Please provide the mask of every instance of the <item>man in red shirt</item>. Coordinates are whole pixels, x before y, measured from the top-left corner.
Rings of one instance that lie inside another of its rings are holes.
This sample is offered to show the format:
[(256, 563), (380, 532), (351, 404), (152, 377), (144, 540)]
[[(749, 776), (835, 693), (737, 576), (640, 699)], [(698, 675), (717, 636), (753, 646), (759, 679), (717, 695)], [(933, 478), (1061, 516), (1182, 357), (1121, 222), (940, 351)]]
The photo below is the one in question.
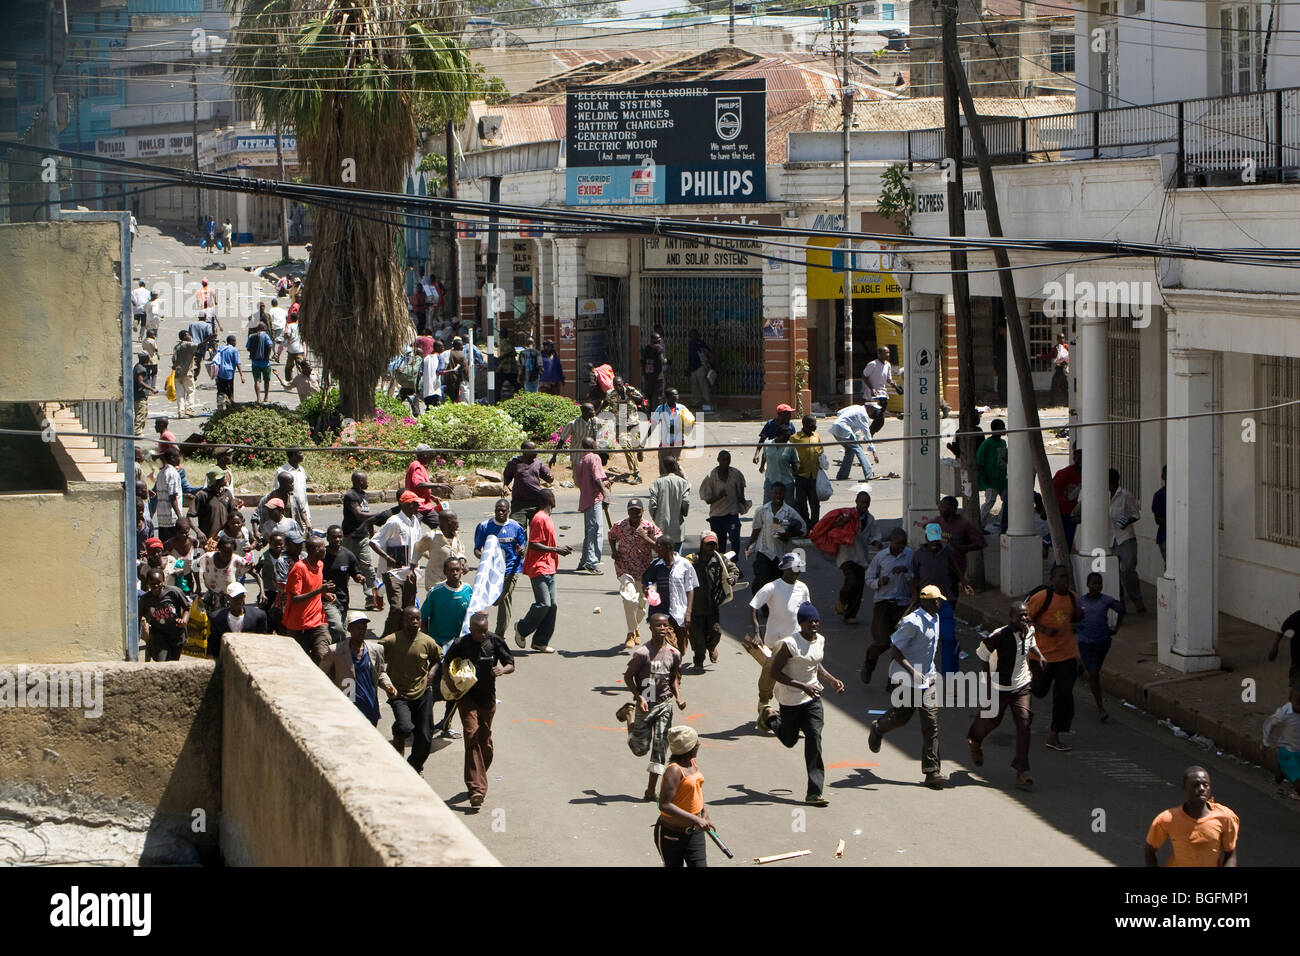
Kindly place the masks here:
[(312, 657), (314, 663), (319, 665), (330, 651), (331, 643), (323, 603), (335, 601), (334, 585), (324, 580), (324, 555), (328, 544), (324, 538), (313, 536), (306, 541), (305, 558), (293, 564), (289, 571), (285, 588), (285, 602), (282, 622), (286, 629)]
[(1076, 446), (1073, 453), (1071, 464), (1059, 470), (1053, 477), (1054, 494), (1064, 523), (1068, 548), (1072, 550), (1074, 534), (1079, 522), (1076, 513), (1080, 505), (1082, 450)]
[(601, 540), (601, 522), (602, 506), (607, 507), (606, 496), (610, 486), (593, 438), (587, 437), (580, 442), (584, 453), (575, 472), (575, 482), (580, 492), (579, 509), (584, 519), (584, 537), (578, 571), (593, 574), (603, 573), (600, 564), (602, 555)]
[(559, 557), (571, 554), (573, 549), (568, 546), (558, 547), (554, 524), (551, 518), (551, 512), (555, 505), (554, 493), (549, 489), (542, 489), (540, 507), (529, 523), (527, 547), (523, 563), (523, 571), (533, 586), (534, 601), (525, 617), (515, 625), (515, 643), (522, 649), (528, 636), (533, 635), (531, 649), (543, 653), (555, 653), (549, 645), (554, 630), (557, 611), (555, 580)]
[(418, 512), (421, 520), (428, 528), (436, 529), (438, 525), (437, 515), (442, 509), (442, 503), (432, 492), (434, 485), (431, 481), (426, 467), (433, 459), (433, 450), (421, 442), (415, 449), (415, 458), (408, 467), (405, 477), (405, 490), (414, 493), (420, 500)]

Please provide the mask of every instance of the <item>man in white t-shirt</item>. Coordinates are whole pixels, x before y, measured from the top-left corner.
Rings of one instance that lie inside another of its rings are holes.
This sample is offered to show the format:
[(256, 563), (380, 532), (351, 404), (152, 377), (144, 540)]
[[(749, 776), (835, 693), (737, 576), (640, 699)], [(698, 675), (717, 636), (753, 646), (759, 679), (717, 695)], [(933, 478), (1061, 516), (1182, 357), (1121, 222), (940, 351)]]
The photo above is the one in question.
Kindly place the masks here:
[(278, 340), (282, 335), (287, 325), (287, 309), (280, 307), (278, 298), (273, 298), (269, 312), (272, 337)]
[(146, 334), (151, 330), (155, 332), (159, 331), (161, 322), (165, 314), (165, 303), (158, 292), (152, 292), (145, 320), (145, 330)]
[(893, 369), (889, 359), (890, 352), (888, 347), (883, 346), (878, 349), (877, 357), (865, 367), (863, 373), (868, 399), (868, 409), (872, 414), (872, 423), (869, 431), (873, 436), (882, 428), (885, 420), (885, 411), (891, 386), (899, 395), (903, 394), (903, 388), (894, 381), (892, 375)]
[(438, 406), (441, 402), (444, 394), (442, 375), (447, 366), (447, 358), (446, 353), (442, 351), (439, 344), (435, 344), (435, 349), (423, 358), (421, 364), (421, 380), (420, 395), (425, 405), (426, 409)]
[(138, 286), (130, 292), (133, 315), (133, 320), (138, 327), (140, 338), (143, 339), (145, 331), (146, 312), (150, 301), (150, 294), (143, 279), (139, 281)]
[[(751, 633), (746, 636), (745, 648), (762, 666), (758, 683), (760, 730), (767, 731), (761, 718), (772, 697), (775, 682), (771, 674), (772, 653), (782, 639), (796, 633), (799, 628), (797, 615), (799, 607), (810, 599), (810, 592), (806, 584), (798, 579), (804, 568), (803, 551), (797, 550), (783, 556), (779, 562), (780, 577), (760, 587), (751, 600)], [(763, 630), (761, 623), (765, 618), (767, 627)]]

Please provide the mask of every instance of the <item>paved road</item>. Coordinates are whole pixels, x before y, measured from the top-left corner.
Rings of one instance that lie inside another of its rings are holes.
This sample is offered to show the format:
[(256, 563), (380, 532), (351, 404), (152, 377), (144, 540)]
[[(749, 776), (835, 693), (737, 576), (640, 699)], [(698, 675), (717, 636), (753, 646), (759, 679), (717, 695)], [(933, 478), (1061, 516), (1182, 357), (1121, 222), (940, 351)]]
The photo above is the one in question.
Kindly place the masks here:
[[(193, 312), (193, 292), (204, 277), (215, 287), (231, 288), (236, 294), (221, 299), (219, 317), (223, 330), (218, 337), (223, 344), (226, 334), (235, 333), (245, 368), (245, 381), (235, 380), (235, 399), (239, 402), (255, 401), (245, 342), (247, 335), (246, 317), (256, 311), (258, 301), (265, 301), (268, 307), (274, 295), (273, 285), (245, 269), (263, 267), (280, 259), (279, 244), (237, 246), (228, 254), (213, 254), (159, 232), (156, 227), (141, 225), (132, 254), (132, 288), (142, 278), (152, 290), (165, 283), (164, 298), (167, 310), (159, 331), (160, 369), (158, 379), (159, 394), (150, 398), (150, 423), (147, 434), (154, 435), (152, 421), (161, 414), (171, 418), (172, 430), (181, 439), (198, 430), (216, 404), (215, 384), (205, 369), (197, 381), (197, 397), (205, 412), (182, 420), (175, 418), (176, 404), (167, 400), (161, 389), (171, 368), (170, 356), (181, 330), (187, 328), (193, 317), (181, 315), (182, 301)], [(294, 408), (298, 403), (297, 393), (285, 391), (272, 382), (270, 400)], [(305, 246), (290, 245), (291, 256), (301, 259), (306, 254)], [(224, 265), (226, 269), (208, 268), (214, 264)], [(188, 297), (183, 293), (187, 285), (191, 289)]]

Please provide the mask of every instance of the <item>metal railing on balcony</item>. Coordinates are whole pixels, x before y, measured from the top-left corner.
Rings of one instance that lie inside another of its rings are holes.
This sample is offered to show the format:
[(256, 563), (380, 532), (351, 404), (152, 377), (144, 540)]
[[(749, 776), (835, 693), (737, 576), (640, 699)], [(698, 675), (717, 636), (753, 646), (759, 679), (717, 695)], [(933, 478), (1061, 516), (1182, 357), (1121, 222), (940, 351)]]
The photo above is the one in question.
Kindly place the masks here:
[[(981, 122), (990, 158), (997, 165), (1176, 153), (1178, 187), (1300, 181), (1300, 87), (1026, 118), (983, 118)], [(908, 132), (908, 169), (942, 162), (945, 158), (943, 129), (929, 129)], [(976, 162), (969, 129), (963, 128), (963, 164)]]

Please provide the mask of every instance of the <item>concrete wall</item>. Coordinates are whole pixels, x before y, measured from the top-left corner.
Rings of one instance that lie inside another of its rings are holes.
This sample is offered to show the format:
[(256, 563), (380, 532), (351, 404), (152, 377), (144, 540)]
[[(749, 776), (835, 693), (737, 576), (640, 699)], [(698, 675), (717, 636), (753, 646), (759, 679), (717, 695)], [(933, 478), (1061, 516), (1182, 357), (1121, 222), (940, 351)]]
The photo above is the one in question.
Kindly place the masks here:
[(243, 635), (225, 639), (221, 656), (223, 709), (221, 848), (227, 865), (353, 865), (492, 866), (497, 862), (382, 736), (289, 638)]
[[(0, 355), (21, 356), (21, 361), (6, 360), (0, 380), (0, 401), (122, 400), (122, 287), (120, 230), (117, 222), (0, 223), (0, 293)], [(57, 320), (75, 324), (76, 334), (49, 334)]]
[[(122, 661), (126, 651), (126, 640), (123, 587), (130, 579), (122, 546), (125, 498), (121, 481), (114, 484), (89, 483), (70, 485), (67, 493), (0, 494), (0, 528), (8, 529), (12, 546), (0, 550), (0, 579), (9, 582), (12, 590), (27, 588), (39, 599), (5, 601), (5, 629), (0, 644), (0, 662)], [(31, 548), (15, 545), (20, 528), (39, 528), (42, 541), (62, 543), (53, 562), (34, 574)]]
[[(6, 697), (0, 728), (0, 805), (19, 805), (27, 815), (34, 815), (94, 825), (116, 823), (148, 832), (143, 862), (197, 862), (215, 848), (221, 809), (221, 739), (220, 684), (211, 661), (140, 665), (121, 662), (59, 665), (57, 672), (84, 691), (78, 706), (17, 706), (17, 696)], [(52, 669), (29, 663), (23, 670), (12, 664), (0, 669), (0, 694), (22, 682), (27, 689), (27, 704), (38, 670), (46, 680)], [(102, 710), (94, 706), (96, 684), (102, 689)]]

